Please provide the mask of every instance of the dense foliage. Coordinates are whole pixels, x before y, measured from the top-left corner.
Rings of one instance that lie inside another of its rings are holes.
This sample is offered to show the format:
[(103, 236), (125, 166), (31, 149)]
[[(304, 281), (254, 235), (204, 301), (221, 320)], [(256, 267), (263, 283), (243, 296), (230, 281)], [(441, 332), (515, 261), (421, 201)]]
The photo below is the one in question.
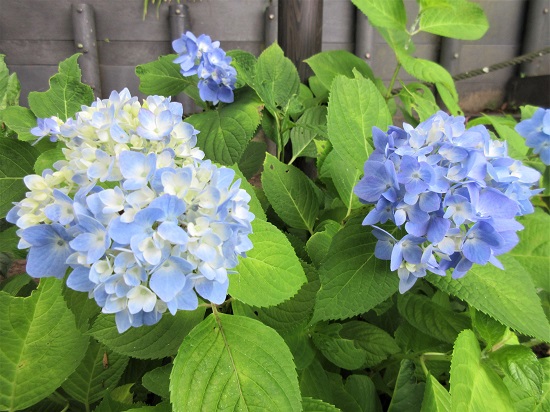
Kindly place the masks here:
[[(257, 57), (240, 50), (224, 51), (218, 41), (188, 32), (173, 44), (176, 53), (137, 67), (141, 91), (149, 96), (141, 103), (124, 89), (94, 102), (91, 88), (82, 83), (77, 54), (62, 62), (47, 91), (28, 94), (29, 108), (18, 106), (19, 82), (0, 60), (0, 249), (3, 261), (26, 258), (26, 273), (16, 273), (0, 282), (0, 411), (141, 411), (256, 410), (285, 411), (544, 411), (550, 409), (550, 359), (534, 352), (550, 341), (550, 238), (542, 228), (550, 226), (547, 191), (550, 111), (528, 106), (521, 108), (521, 123), (511, 116), (484, 115), (465, 121), (451, 75), (438, 64), (414, 56), (414, 35), (424, 32), (467, 40), (479, 39), (489, 27), (483, 12), (473, 1), (421, 0), (419, 13), (410, 29), (402, 1), (354, 0), (394, 51), (398, 62), (392, 81), (386, 86), (362, 59), (340, 50), (319, 53), (306, 61), (315, 74), (302, 85), (295, 66), (275, 43)], [(170, 97), (185, 92), (204, 110), (188, 116)], [(402, 69), (419, 81), (401, 82)], [(267, 154), (265, 139), (275, 148)]]

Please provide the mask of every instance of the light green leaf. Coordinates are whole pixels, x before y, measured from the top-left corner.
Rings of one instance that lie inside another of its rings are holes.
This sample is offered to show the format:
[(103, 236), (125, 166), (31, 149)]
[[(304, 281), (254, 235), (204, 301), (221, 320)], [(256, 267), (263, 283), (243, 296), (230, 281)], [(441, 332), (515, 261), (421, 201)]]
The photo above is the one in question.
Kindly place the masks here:
[(190, 412), (206, 410), (258, 410), (269, 405), (270, 411), (301, 411), (301, 400), (296, 373), (291, 354), (281, 337), (273, 330), (259, 322), (245, 317), (217, 314), (212, 314), (197, 326), (184, 341), (174, 361), (170, 382), (171, 401), (175, 412), (185, 411)]
[(540, 107), (536, 106), (530, 105), (520, 106), (521, 116), (521, 120), (524, 120), (532, 118), (535, 113), (538, 109)]
[(360, 321), (350, 321), (342, 324), (334, 323), (317, 327), (312, 335), (313, 341), (317, 347), (326, 358), (336, 365), (345, 369), (352, 370), (367, 367), (371, 367), (375, 366), (387, 358), (391, 355), (400, 351), (399, 347), (388, 333), (381, 329), (373, 325)]
[(499, 137), (507, 142), (508, 153), (510, 157), (517, 159), (523, 159), (526, 155), (529, 149), (525, 143), (525, 139), (514, 130), (516, 122), (513, 118), (506, 118), (499, 116), (491, 116), (483, 115), (483, 118), (487, 120), (494, 128)]
[(550, 277), (549, 273), (550, 263), (550, 233), (546, 230), (541, 230), (541, 228), (550, 227), (550, 215), (537, 208), (534, 213), (520, 217), (518, 221), (524, 225), (525, 229), (518, 232), (519, 242), (516, 246), (509, 254), (523, 266), (530, 275), (535, 286), (550, 292)]
[(308, 397), (302, 397), (302, 407), (303, 412), (336, 412), (341, 410), (335, 407), (335, 406), (317, 399), (315, 399)]
[(76, 54), (59, 63), (59, 72), (50, 78), (49, 82), (50, 86), (49, 90), (45, 92), (31, 92), (28, 97), (29, 104), (30, 108), (37, 117), (44, 118), (55, 116), (64, 121), (73, 116), (76, 112), (80, 111), (82, 105), (89, 105), (94, 99), (94, 95), (91, 87), (81, 82), (81, 71), (78, 65), (77, 60), (80, 54)]
[(37, 121), (36, 117), (31, 110), (20, 106), (10, 106), (2, 112), (3, 120), (6, 125), (17, 134), (19, 140), (24, 141), (34, 141), (38, 138), (30, 133), (31, 129), (37, 126)]
[(357, 218), (349, 221), (347, 225), (337, 233), (334, 237), (326, 258), (322, 263), (319, 270), (321, 286), (317, 296), (313, 321), (336, 319), (343, 319), (366, 312), (385, 300), (398, 290), (398, 276), (389, 270), (389, 263), (375, 258), (374, 249), (377, 239), (370, 233), (370, 229), (361, 225), (361, 219)]
[(320, 362), (315, 358), (307, 367), (301, 371), (299, 379), (300, 381), (300, 388), (302, 396), (320, 399), (328, 403), (335, 404), (335, 398), (333, 395), (333, 386), (327, 373), (323, 368)]
[(38, 156), (38, 151), (27, 143), (11, 139), (0, 139), (0, 217), (4, 217), (13, 206), (13, 202), (20, 201), (25, 195), (27, 189), (22, 179), (29, 174), (33, 174), (33, 168), (35, 161)]
[(34, 165), (34, 173), (41, 175), (44, 169), (51, 169), (54, 163), (59, 160), (65, 159), (64, 155), (61, 148), (54, 148), (56, 149), (51, 149), (44, 152), (39, 155)]
[(32, 287), (36, 288), (36, 285), (33, 280), (28, 274), (24, 273), (18, 273), (20, 274), (13, 275), (3, 280), (0, 284), (0, 291), (9, 294), (13, 296), (21, 296), (19, 292), (25, 291), (28, 287)]
[(506, 326), (492, 318), (490, 316), (471, 307), (470, 309), (470, 313), (474, 330), (478, 333), (482, 340), (486, 342), (488, 348), (489, 348), (501, 341), (507, 330)]
[(372, 131), (373, 125), (385, 131), (392, 123), (392, 119), (384, 99), (372, 81), (361, 77), (353, 79), (342, 76), (337, 76), (332, 83), (328, 108), (328, 135), (333, 147), (350, 165), (358, 170), (362, 171), (365, 163), (372, 151)]
[(475, 308), (489, 315), (502, 323), (523, 334), (543, 340), (550, 340), (550, 326), (542, 309), (541, 304), (529, 275), (526, 271), (513, 257), (503, 254), (499, 258), (506, 270), (501, 270), (491, 265), (480, 266), (476, 265), (462, 279), (453, 279), (449, 276), (445, 277), (430, 274), (426, 278), (443, 291), (456, 296)]
[(366, 78), (374, 81), (374, 76), (371, 68), (366, 64), (364, 60), (345, 50), (332, 50), (319, 53), (305, 60), (306, 63), (310, 66), (321, 83), (329, 90), (335, 77), (339, 75), (344, 75), (349, 78), (355, 78), (354, 70), (359, 72)]
[(319, 211), (320, 203), (316, 188), (310, 179), (301, 171), (293, 166), (282, 163), (273, 156), (267, 153), (261, 180), (264, 191), (271, 205), (277, 214), (285, 223), (294, 228), (299, 229), (306, 229), (313, 234), (313, 228)]
[(197, 77), (184, 77), (180, 72), (179, 64), (172, 63), (177, 56), (173, 54), (161, 56), (158, 60), (137, 66), (135, 70), (136, 74), (140, 81), (139, 90), (144, 93), (150, 95), (173, 96), (185, 91), (186, 88), (197, 88)]
[(392, 29), (406, 29), (406, 11), (402, 0), (394, 0), (390, 1), (384, 0), (352, 0), (355, 5), (369, 18), (370, 23), (375, 26), (384, 27)]
[(160, 396), (165, 399), (169, 399), (170, 395), (169, 391), (170, 377), (173, 365), (171, 363), (166, 365), (156, 368), (148, 372), (143, 376), (142, 381), (143, 386), (150, 391)]
[(439, 381), (430, 374), (427, 378), (423, 401), (422, 404), (421, 412), (451, 412), (451, 397), (449, 393), (439, 382)]
[(427, 7), (421, 7), (419, 23), (419, 29), (423, 31), (442, 36), (465, 40), (476, 40), (482, 38), (490, 26), (481, 6), (472, 1), (462, 0), (447, 0), (445, 1), (440, 1)]
[(232, 58), (231, 64), (237, 71), (237, 84), (247, 84), (252, 87), (254, 86), (255, 69), (256, 61), (256, 57), (252, 54), (248, 52), (241, 50), (231, 50), (226, 53)]
[(121, 334), (118, 331), (114, 320), (114, 316), (101, 314), (96, 320), (90, 330), (90, 334), (109, 348), (121, 354), (140, 359), (158, 359), (175, 354), (186, 335), (203, 319), (205, 308), (200, 307), (193, 311), (178, 311), (174, 317), (168, 313), (164, 314), (162, 318), (157, 324), (150, 326), (142, 326), (138, 328), (132, 328)]
[(4, 61), (5, 56), (2, 54), (0, 54), (0, 111), (4, 109), (9, 106), (13, 106), (18, 104), (19, 97), (20, 91), (20, 84), (18, 79), (16, 73), (10, 74), (7, 66)]
[[(348, 375), (343, 389), (345, 393), (339, 392), (335, 401), (335, 405), (347, 412), (381, 412), (382, 408), (380, 402), (374, 383), (367, 375)], [(333, 388), (339, 390), (338, 386), (334, 384)]]
[(428, 298), (424, 296), (407, 293), (398, 297), (398, 308), (399, 312), (410, 324), (424, 333), (443, 341), (453, 343), (458, 335), (460, 331), (471, 327), (469, 319), (464, 316), (440, 306)]
[(510, 345), (501, 348), (489, 354), (490, 358), (502, 371), (508, 379), (505, 380), (513, 398), (520, 399), (523, 406), (529, 404), (531, 411), (542, 397), (542, 388), (544, 377), (544, 372), (542, 367), (532, 349), (521, 345)]
[(103, 345), (92, 339), (91, 340), (83, 360), (77, 368), (62, 385), (63, 390), (69, 394), (74, 399), (86, 405), (89, 405), (101, 399), (106, 393), (114, 388), (117, 384), (128, 363), (129, 358), (111, 351)]
[(404, 411), (411, 412), (420, 410), (425, 386), (424, 382), (418, 383), (415, 374), (415, 365), (413, 361), (405, 358), (401, 363), (390, 405), (389, 404), (388, 412), (397, 412)]
[(325, 176), (329, 176), (337, 191), (340, 198), (348, 210), (348, 215), (351, 210), (363, 206), (354, 192), (355, 187), (363, 173), (362, 170), (354, 167), (337, 151), (333, 150), (328, 155), (323, 164), (320, 174), (320, 178), (322, 181)]
[(312, 235), (308, 240), (306, 244), (306, 250), (313, 263), (316, 267), (320, 266), (321, 261), (325, 258), (335, 234), (343, 227), (336, 221), (329, 220), (322, 222), (323, 226), (321, 231), (318, 227), (317, 232)]
[(404, 104), (406, 112), (412, 115), (412, 110), (416, 111), (420, 121), (425, 121), (440, 109), (430, 88), (421, 83), (410, 83), (408, 84), (403, 84), (402, 88), (398, 95), (400, 100)]
[(296, 67), (289, 59), (285, 57), (283, 51), (280, 46), (274, 43), (262, 52), (258, 59), (256, 64), (255, 81), (255, 90), (270, 111), (274, 115), (281, 109), (285, 110), (292, 96), (298, 94), (300, 81)]
[(229, 289), (231, 296), (247, 304), (259, 307), (264, 307), (276, 305), (290, 298), (297, 293), (301, 286), (307, 281), (301, 265), (292, 247), (284, 235), (274, 225), (256, 218), (252, 223), (253, 231), (249, 238), (254, 246), (252, 250), (248, 251), (246, 258), (241, 258), (235, 270), (237, 274), (231, 275)]
[(451, 365), (450, 389), (452, 408), (452, 412), (484, 412), (493, 410), (501, 412), (514, 411), (509, 393), (505, 385), (492, 369), (481, 363), (481, 352), (476, 338), (472, 330), (465, 330), (459, 334), (455, 343)]
[(550, 410), (550, 357), (538, 359), (543, 369), (544, 373), (544, 378), (542, 387), (543, 393), (539, 403), (535, 407), (532, 412), (545, 412)]
[(193, 125), (199, 131), (197, 144), (205, 153), (207, 158), (225, 165), (231, 165), (239, 161), (249, 142), (252, 138), (260, 122), (262, 105), (256, 95), (249, 89), (235, 93), (235, 100), (232, 104), (224, 106), (218, 110), (211, 110), (189, 116), (186, 121)]
[(52, 393), (76, 369), (85, 353), (89, 339), (77, 330), (73, 315), (64, 302), (61, 292), (61, 281), (54, 278), (46, 278), (41, 280), (39, 287), (29, 298), (16, 298), (0, 291), (0, 329), (2, 333), (2, 341), (0, 353), (0, 368), (1, 372), (0, 387), (0, 410), (18, 410), (31, 406)]

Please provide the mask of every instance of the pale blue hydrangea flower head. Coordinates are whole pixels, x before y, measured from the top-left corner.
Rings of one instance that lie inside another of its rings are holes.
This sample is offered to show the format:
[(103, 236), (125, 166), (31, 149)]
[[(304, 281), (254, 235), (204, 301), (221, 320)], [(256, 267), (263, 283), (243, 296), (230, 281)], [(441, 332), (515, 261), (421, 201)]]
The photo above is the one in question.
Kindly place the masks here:
[(180, 65), (180, 72), (185, 77), (197, 74), (200, 79), (198, 85), (200, 98), (204, 101), (210, 101), (215, 105), (220, 101), (226, 103), (232, 103), (234, 100), (234, 92), (237, 72), (230, 64), (232, 60), (220, 46), (218, 41), (212, 42), (211, 38), (204, 34), (198, 37), (188, 31), (172, 43), (173, 48), (179, 56), (173, 62)]
[(526, 139), (526, 146), (533, 148), (534, 153), (539, 155), (545, 165), (550, 165), (550, 109), (538, 108), (535, 112), (532, 118), (524, 120), (516, 125), (515, 130)]
[(64, 122), (54, 118), (40, 122), (38, 137), (44, 137), (48, 131), (65, 144), (64, 159), (55, 163), (53, 170), (25, 177), (24, 181), (29, 190), (24, 200), (15, 204), (6, 219), (19, 227), (20, 248), (29, 248), (27, 271), (33, 277), (55, 276), (62, 279), (68, 271), (67, 286), (75, 290), (86, 292), (101, 306), (104, 313), (114, 314), (118, 329), (121, 333), (129, 328), (157, 323), (166, 311), (174, 314), (179, 310), (195, 310), (200, 297), (218, 305), (225, 301), (229, 282), (228, 275), (252, 246), (248, 236), (252, 231), (251, 222), (255, 217), (249, 210), (250, 196), (242, 189), (234, 171), (203, 159), (204, 153), (196, 147), (198, 131), (183, 121), (181, 105), (160, 96), (149, 96), (141, 105), (126, 89), (119, 93), (113, 92), (109, 99), (99, 100)]
[[(373, 127), (374, 151), (365, 163), (364, 176), (355, 187), (354, 192), (362, 202), (375, 205), (363, 220), (363, 225), (370, 225), (377, 240), (375, 256), (390, 261), (390, 269), (397, 272), (400, 280), (399, 289), (402, 294), (412, 287), (418, 278), (425, 276), (427, 270), (443, 276), (447, 269), (452, 269), (454, 279), (464, 276), (474, 263), (483, 265), (489, 262), (502, 269), (496, 256), (511, 250), (518, 242), (517, 231), (523, 228), (514, 218), (534, 211), (530, 198), (541, 190), (532, 188), (540, 179), (540, 173), (507, 156), (506, 145), (492, 140), (486, 128), (482, 125), (466, 129), (463, 117), (454, 117), (440, 111), (414, 128), (406, 123), (403, 129), (391, 126), (387, 133)], [(400, 240), (375, 225), (389, 222), (405, 230), (406, 234)]]

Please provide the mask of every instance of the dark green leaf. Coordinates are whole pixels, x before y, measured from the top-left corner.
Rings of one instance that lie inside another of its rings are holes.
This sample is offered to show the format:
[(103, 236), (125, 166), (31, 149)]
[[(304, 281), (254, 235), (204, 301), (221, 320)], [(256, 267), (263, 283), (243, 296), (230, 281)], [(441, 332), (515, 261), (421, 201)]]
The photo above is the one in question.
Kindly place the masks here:
[(169, 389), (170, 379), (170, 375), (172, 370), (173, 364), (168, 364), (161, 367), (156, 368), (148, 372), (143, 376), (142, 381), (143, 386), (150, 391), (160, 396), (165, 399), (169, 399), (170, 395)]
[(420, 411), (422, 402), (425, 384), (422, 382), (418, 383), (415, 374), (415, 366), (413, 361), (404, 358), (401, 363), (390, 405), (387, 412), (398, 412), (405, 411), (409, 412)]
[(250, 141), (239, 161), (239, 168), (247, 180), (251, 178), (260, 172), (262, 166), (266, 156), (267, 146), (264, 142), (260, 141)]

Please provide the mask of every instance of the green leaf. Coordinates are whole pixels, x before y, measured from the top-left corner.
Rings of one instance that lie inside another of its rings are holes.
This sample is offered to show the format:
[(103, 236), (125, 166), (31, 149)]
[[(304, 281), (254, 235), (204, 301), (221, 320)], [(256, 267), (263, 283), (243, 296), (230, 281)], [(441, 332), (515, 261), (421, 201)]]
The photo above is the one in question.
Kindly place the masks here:
[(211, 110), (189, 116), (186, 121), (193, 125), (199, 131), (197, 144), (205, 153), (207, 158), (225, 165), (231, 165), (239, 161), (260, 123), (262, 104), (254, 93), (249, 89), (235, 93), (235, 100), (232, 104), (223, 106), (218, 110)]
[(302, 397), (302, 407), (304, 412), (336, 412), (341, 410), (335, 407), (335, 406), (317, 399), (315, 399), (308, 397)]
[(423, 401), (422, 404), (421, 412), (451, 412), (451, 397), (449, 393), (439, 382), (439, 381), (430, 374), (427, 378)]
[(453, 343), (461, 331), (471, 327), (469, 319), (466, 317), (450, 310), (444, 308), (424, 296), (407, 293), (398, 297), (398, 308), (399, 312), (410, 324), (424, 333), (443, 341)]
[(518, 221), (524, 225), (525, 229), (518, 232), (519, 242), (513, 250), (508, 253), (523, 266), (530, 275), (535, 286), (550, 292), (550, 278), (548, 269), (550, 266), (550, 234), (545, 230), (541, 230), (541, 228), (550, 227), (550, 215), (537, 208), (534, 213), (520, 217)]
[(450, 389), (452, 408), (452, 412), (475, 411), (483, 412), (491, 410), (502, 412), (514, 411), (509, 393), (505, 385), (492, 369), (481, 363), (481, 352), (475, 334), (470, 330), (465, 330), (459, 334), (455, 343), (451, 365)]
[(4, 123), (18, 135), (18, 139), (22, 141), (33, 141), (37, 139), (37, 137), (31, 134), (29, 131), (37, 125), (37, 121), (36, 117), (31, 110), (20, 106), (9, 106), (2, 113)]
[(472, 325), (474, 329), (479, 335), (484, 342), (486, 342), (488, 348), (490, 348), (501, 341), (507, 330), (506, 326), (482, 312), (478, 311), (473, 308), (470, 308), (470, 313), (472, 321)]
[(258, 193), (257, 188), (247, 181), (243, 174), (239, 169), (238, 165), (233, 165), (229, 167), (237, 173), (235, 179), (241, 179), (240, 188), (245, 190), (251, 198), (249, 202), (249, 211), (254, 214), (256, 219), (266, 220), (266, 216), (263, 208), (258, 197)]
[(318, 227), (317, 232), (312, 235), (308, 240), (306, 244), (306, 250), (313, 263), (316, 267), (320, 266), (321, 262), (326, 256), (334, 236), (342, 227), (338, 222), (330, 220), (322, 222), (324, 223), (321, 231)]
[(169, 55), (161, 56), (158, 60), (137, 66), (135, 70), (136, 74), (140, 81), (139, 89), (143, 94), (152, 95), (173, 96), (185, 91), (186, 88), (197, 88), (197, 81), (196, 77), (185, 77), (180, 73), (178, 64), (172, 62), (177, 57), (174, 53)]
[(143, 376), (142, 381), (143, 386), (150, 391), (160, 396), (165, 399), (169, 399), (170, 397), (169, 387), (170, 381), (170, 375), (172, 370), (173, 364), (168, 364), (163, 366), (156, 368), (148, 372)]
[(231, 50), (226, 53), (232, 58), (231, 64), (237, 71), (237, 83), (246, 84), (252, 87), (254, 86), (254, 82), (256, 61), (256, 57), (252, 54), (248, 52), (241, 50)]
[(320, 174), (321, 181), (327, 175), (329, 176), (335, 187), (340, 198), (348, 210), (348, 216), (352, 209), (355, 209), (362, 206), (358, 198), (353, 191), (363, 173), (361, 170), (354, 167), (343, 157), (336, 150), (332, 150), (328, 155), (323, 164)]
[(491, 265), (480, 266), (476, 265), (462, 279), (453, 279), (449, 276), (444, 277), (428, 274), (427, 279), (441, 290), (447, 293), (454, 295), (463, 300), (478, 310), (487, 314), (502, 323), (523, 334), (543, 340), (549, 340), (550, 334), (550, 326), (542, 309), (541, 304), (529, 275), (521, 265), (513, 258), (507, 255), (503, 255), (498, 257), (506, 269), (501, 270)]
[(368, 17), (370, 23), (375, 26), (384, 27), (392, 29), (406, 29), (406, 11), (402, 0), (395, 0), (391, 1), (383, 0), (352, 0), (356, 7)]
[(401, 90), (398, 95), (400, 100), (405, 106), (406, 112), (412, 116), (412, 110), (416, 110), (420, 121), (425, 121), (440, 109), (437, 104), (434, 96), (432, 92), (425, 84), (419, 83), (411, 83), (407, 84), (403, 84)]
[(268, 406), (271, 411), (301, 411), (301, 398), (295, 369), (291, 354), (283, 340), (276, 332), (257, 321), (244, 317), (219, 314), (212, 314), (194, 329), (184, 341), (175, 359), (170, 382), (171, 401), (175, 411), (225, 410), (254, 410)]
[(237, 274), (231, 276), (229, 288), (229, 294), (242, 302), (255, 306), (264, 307), (276, 305), (290, 298), (297, 293), (301, 286), (307, 281), (301, 265), (292, 247), (284, 235), (274, 225), (256, 218), (252, 223), (253, 231), (249, 238), (254, 246), (247, 254), (247, 258), (241, 258), (235, 270)]
[(9, 277), (0, 282), (0, 291), (9, 294), (13, 296), (21, 296), (20, 293), (25, 290), (27, 286), (32, 286), (36, 287), (32, 278), (28, 274), (24, 273), (20, 273)]
[(266, 156), (267, 146), (265, 142), (259, 141), (250, 141), (242, 155), (239, 161), (238, 165), (243, 174), (246, 179), (249, 179), (256, 175), (260, 170), (262, 166)]
[(344, 369), (353, 370), (366, 367), (372, 367), (377, 365), (391, 355), (400, 351), (399, 347), (388, 333), (381, 329), (365, 322), (353, 320), (342, 324), (334, 323), (316, 327), (312, 337), (314, 342), (317, 347), (326, 358), (336, 365)]
[(18, 249), (18, 245), (20, 238), (16, 233), (18, 229), (16, 226), (12, 226), (0, 232), (0, 251), (10, 253), (8, 254), (12, 255), (17, 258), (25, 258), (27, 251)]
[(485, 34), (489, 27), (489, 23), (481, 6), (471, 1), (463, 0), (447, 0), (445, 1), (439, 1), (427, 7), (421, 7), (419, 18), (419, 29), (426, 32), (442, 36), (465, 40), (476, 40), (481, 38)]
[(374, 255), (374, 248), (377, 241), (368, 228), (361, 225), (361, 218), (349, 220), (348, 224), (335, 235), (325, 260), (321, 264), (319, 271), (321, 286), (317, 296), (313, 321), (336, 319), (343, 319), (366, 312), (385, 300), (398, 290), (398, 276), (390, 271), (388, 262), (376, 259)]
[(27, 143), (18, 141), (11, 139), (0, 139), (0, 217), (4, 217), (13, 206), (13, 202), (20, 201), (25, 195), (27, 189), (23, 181), (24, 177), (29, 174), (33, 174), (33, 167), (38, 154), (36, 149)]
[(516, 123), (513, 118), (506, 118), (499, 116), (491, 116), (483, 115), (483, 118), (487, 120), (494, 128), (499, 137), (507, 142), (508, 153), (510, 157), (517, 159), (523, 159), (527, 154), (529, 148), (525, 145), (525, 139), (514, 130)]
[(418, 383), (415, 374), (415, 366), (413, 360), (404, 359), (401, 362), (399, 371), (390, 405), (389, 404), (388, 412), (393, 412), (404, 411), (411, 412), (420, 410), (425, 386), (424, 382)]
[(83, 360), (77, 368), (62, 385), (63, 390), (69, 394), (74, 399), (86, 405), (89, 405), (101, 399), (106, 393), (114, 388), (117, 384), (128, 363), (128, 357), (116, 353), (109, 350), (103, 345), (92, 339), (89, 345)]
[(7, 66), (4, 61), (5, 56), (2, 54), (0, 54), (0, 111), (7, 107), (17, 105), (18, 103), (20, 91), (20, 85), (16, 74), (14, 73), (10, 74)]
[(64, 160), (65, 158), (61, 148), (54, 148), (56, 149), (51, 149), (44, 152), (39, 155), (34, 165), (34, 169), (35, 173), (41, 175), (44, 169), (51, 169), (54, 163), (59, 160)]
[(2, 343), (0, 353), (0, 368), (2, 375), (0, 382), (0, 410), (18, 410), (31, 406), (52, 393), (76, 369), (85, 353), (89, 338), (82, 335), (76, 328), (74, 317), (64, 302), (61, 292), (61, 281), (54, 278), (46, 278), (41, 280), (39, 287), (29, 298), (16, 298), (0, 291), (0, 330), (2, 330)]
[(338, 75), (333, 81), (329, 99), (327, 124), (329, 137), (334, 149), (352, 166), (361, 171), (365, 162), (368, 158), (372, 151), (372, 129), (374, 125), (385, 131), (392, 123), (392, 119), (384, 99), (372, 81), (361, 77), (353, 79)]
[(374, 383), (368, 376), (355, 374), (347, 377), (344, 387), (343, 386), (344, 393), (339, 392), (339, 385), (333, 385), (334, 389), (338, 390), (337, 396), (334, 404), (344, 411), (355, 412), (381, 412), (382, 408), (380, 402)]
[(511, 394), (521, 399), (522, 405), (529, 404), (531, 410), (533, 410), (536, 404), (540, 401), (542, 394), (542, 386), (544, 378), (544, 371), (536, 356), (530, 348), (519, 345), (509, 345), (501, 348), (489, 354), (491, 361), (498, 365), (510, 382), (507, 386), (512, 389)]
[(50, 86), (49, 90), (45, 92), (31, 92), (28, 97), (29, 105), (34, 114), (40, 118), (44, 118), (55, 116), (64, 121), (73, 116), (76, 112), (80, 111), (82, 105), (89, 105), (94, 99), (93, 91), (91, 87), (81, 82), (81, 71), (78, 65), (77, 60), (80, 54), (76, 54), (59, 63), (59, 72), (50, 78), (49, 82)]
[(203, 319), (205, 308), (200, 307), (193, 311), (178, 311), (175, 316), (166, 313), (157, 324), (150, 326), (142, 326), (138, 328), (131, 328), (120, 335), (115, 324), (114, 316), (100, 314), (90, 330), (90, 334), (109, 348), (121, 354), (140, 359), (156, 359), (174, 355), (187, 334)]
[(533, 410), (533, 412), (544, 412), (550, 410), (550, 357), (538, 359), (544, 371), (544, 378), (542, 387), (543, 389), (543, 395), (540, 400), (540, 401)]
[(290, 139), (292, 143), (292, 158), (290, 162), (291, 163), (297, 158), (301, 156), (316, 157), (317, 151), (313, 140), (323, 133), (326, 135), (326, 130), (325, 130), (327, 110), (325, 106), (317, 106), (306, 109), (302, 116), (298, 120), (295, 126), (290, 132)]
[(312, 182), (302, 171), (291, 165), (287, 165), (277, 160), (274, 156), (267, 154), (261, 179), (264, 191), (271, 205), (277, 214), (285, 223), (294, 228), (299, 229), (306, 229), (313, 234), (313, 229), (320, 207), (320, 203), (316, 188)]
[(357, 71), (370, 80), (374, 80), (374, 76), (371, 68), (366, 64), (364, 60), (345, 50), (332, 50), (319, 53), (305, 60), (305, 61), (311, 68), (321, 83), (329, 90), (335, 77), (339, 75), (344, 75), (349, 78), (355, 78), (354, 71)]
[(258, 59), (256, 64), (255, 81), (255, 90), (270, 111), (274, 115), (281, 109), (285, 110), (292, 96), (298, 94), (300, 81), (296, 67), (289, 59), (285, 57), (283, 51), (280, 46), (274, 43), (262, 52)]
[(333, 386), (329, 378), (328, 374), (317, 359), (314, 359), (306, 368), (301, 371), (300, 378), (300, 388), (302, 396), (320, 399), (328, 403), (334, 404)]

